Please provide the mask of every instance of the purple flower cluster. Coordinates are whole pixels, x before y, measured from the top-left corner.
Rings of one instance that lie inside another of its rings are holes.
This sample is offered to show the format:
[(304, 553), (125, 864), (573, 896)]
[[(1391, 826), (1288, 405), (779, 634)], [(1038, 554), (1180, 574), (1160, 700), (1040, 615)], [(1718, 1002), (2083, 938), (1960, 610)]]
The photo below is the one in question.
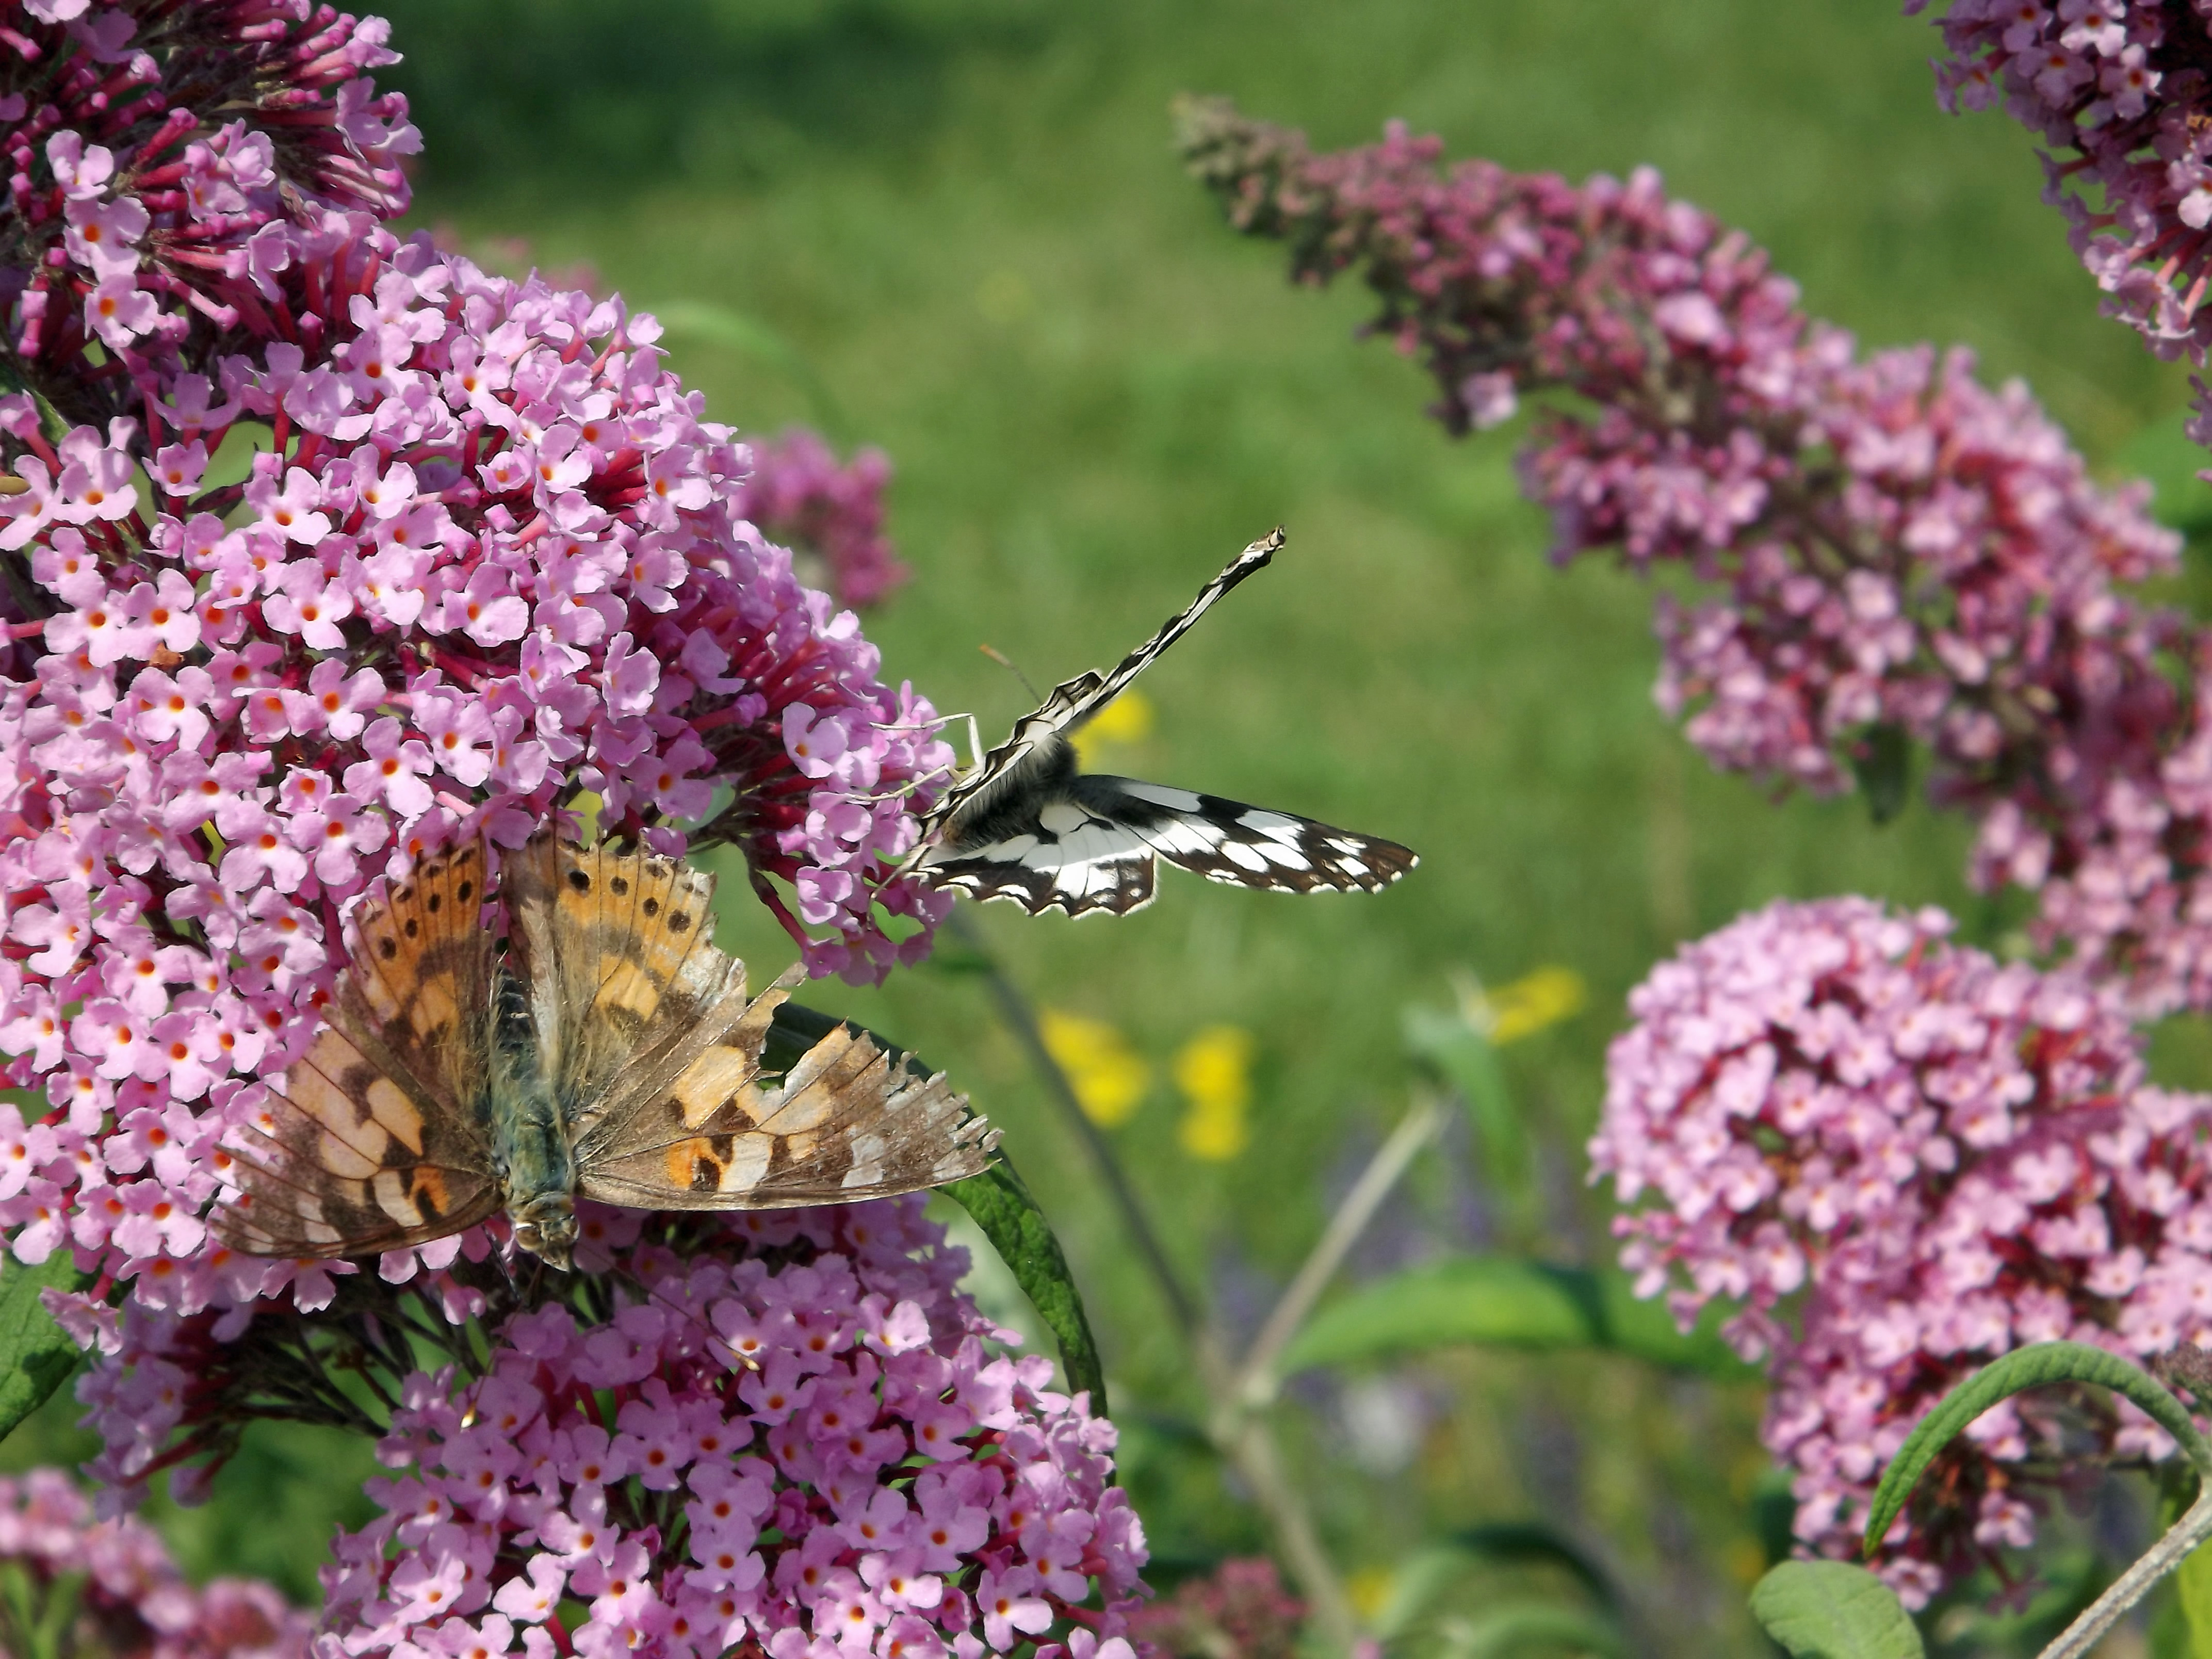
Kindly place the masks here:
[(1908, 737), (1931, 750), (1933, 795), (1980, 818), (1972, 874), (2039, 893), (2040, 935), (2095, 973), (2124, 976), (2141, 1012), (2212, 1005), (2212, 711), (2194, 689), (2209, 647), (2190, 619), (2129, 597), (2123, 586), (2172, 572), (2179, 541), (2148, 518), (2142, 487), (2103, 490), (2021, 386), (1984, 386), (1966, 355), (1917, 348), (1860, 356), (1848, 334), (1810, 319), (1756, 246), (1662, 190), (1655, 173), (1572, 185), (1473, 160), (1439, 171), (1440, 146), (1395, 129), (1381, 145), (1316, 156), (1298, 136), (1211, 104), (1188, 112), (1185, 146), (1241, 229), (1290, 241), (1296, 275), (1316, 283), (1357, 266), (1382, 301), (1376, 328), (1426, 359), (1444, 395), (1437, 413), (1455, 432), (1504, 420), (1529, 392), (1567, 392), (1578, 401), (1540, 414), (1522, 468), (1529, 492), (1553, 510), (1559, 558), (1613, 547), (1636, 569), (1679, 562), (1724, 591), (1695, 605), (1660, 599), (1661, 702), (1717, 764), (1822, 791), (1895, 765)]
[[(2047, 144), (2048, 197), (2064, 210), (2076, 252), (2108, 295), (2107, 309), (2136, 326), (2158, 354), (2204, 362), (2212, 338), (2203, 306), (2212, 276), (2212, 137), (2204, 117), (2212, 111), (2212, 17), (2203, 5), (2142, 0), (1953, 0), (1939, 20), (1948, 57), (1936, 64), (1939, 96), (1948, 110), (1987, 108), (1999, 102)], [(1923, 10), (1927, 0), (1907, 0), (1907, 13)]]
[(753, 469), (739, 498), (740, 511), (772, 542), (792, 549), (801, 578), (831, 592), (848, 605), (866, 606), (879, 602), (911, 575), (883, 531), (883, 493), (892, 474), (890, 460), (880, 449), (865, 448), (843, 465), (820, 435), (803, 428), (793, 428), (753, 447)]
[[(587, 1267), (620, 1270), (616, 1305), (599, 1315), (550, 1302), (507, 1319), (481, 1364), (407, 1376), (379, 1456), (394, 1474), (370, 1488), (384, 1515), (337, 1543), (319, 1652), (339, 1655), (719, 1655), (734, 1648), (780, 1659), (969, 1659), (1032, 1643), (1042, 1659), (1134, 1659), (1121, 1632), (1146, 1554), (1141, 1526), (1110, 1477), (1113, 1426), (1049, 1388), (1049, 1361), (991, 1354), (984, 1343), (1007, 1340), (955, 1287), (968, 1262), (913, 1200), (730, 1218), (720, 1247), (687, 1255), (636, 1239), (646, 1217), (593, 1208), (587, 1216)], [(132, 1340), (82, 1389), (109, 1443), (106, 1474), (123, 1477), (191, 1417), (198, 1375), (180, 1360), (178, 1322), (132, 1317)]]
[[(1936, 912), (1899, 916), (1863, 898), (1773, 905), (1680, 951), (1631, 996), (1635, 1024), (1611, 1047), (1605, 1114), (1590, 1148), (1595, 1179), (1609, 1176), (1626, 1211), (1613, 1224), (1644, 1295), (1664, 1289), (1686, 1322), (1716, 1297), (1742, 1304), (1727, 1332), (1747, 1358), (1770, 1352), (1775, 1384), (1763, 1432), (1769, 1449), (1795, 1471), (1797, 1538), (1824, 1554), (1851, 1556), (1875, 1480), (1920, 1416), (1977, 1367), (2020, 1345), (2063, 1338), (2142, 1358), (2212, 1335), (2212, 1097), (2148, 1087), (2137, 1037), (2108, 991), (1944, 943), (1950, 922)], [(2168, 1455), (2172, 1442), (2132, 1408), (2014, 1401), (1978, 1419), (1888, 1539), (1884, 1576), (1917, 1603), (1954, 1574), (2032, 1539), (2039, 1495), (2075, 1461)]]
[(280, 276), (303, 257), (306, 239), (333, 212), (397, 216), (410, 201), (398, 159), (421, 148), (400, 94), (377, 94), (367, 71), (397, 62), (383, 20), (342, 15), (307, 0), (27, 0), (0, 25), (0, 144), (10, 178), (0, 213), (0, 315), (21, 372), (70, 418), (100, 422), (134, 407), (139, 382), (202, 360), (215, 341), (274, 335), (284, 296)]
[[(182, 1577), (154, 1530), (135, 1518), (94, 1521), (91, 1504), (68, 1477), (55, 1469), (37, 1469), (20, 1477), (0, 1477), (0, 1560), (21, 1572), (0, 1613), (0, 1626), (11, 1652), (104, 1656), (108, 1659), (303, 1659), (309, 1648), (309, 1622), (265, 1583), (222, 1577), (196, 1589)], [(43, 1645), (38, 1625), (51, 1617), (46, 1640), (59, 1638), (58, 1648)], [(56, 1604), (63, 1598), (74, 1598), (74, 1610)]]
[[(23, 561), (40, 615), (14, 625), (18, 668), (0, 683), (0, 880), (9, 897), (0, 1021), (10, 1082), (46, 1091), (43, 1116), (0, 1107), (0, 1217), (21, 1261), (63, 1248), (158, 1304), (192, 1308), (261, 1271), (209, 1250), (199, 1216), (216, 1184), (215, 1146), (247, 1079), (278, 1075), (308, 1039), (337, 959), (346, 907), (377, 878), (459, 836), (516, 847), (582, 787), (599, 795), (600, 823), (677, 854), (701, 836), (736, 842), (816, 970), (867, 980), (925, 950), (945, 899), (890, 872), (915, 842), (917, 796), (951, 761), (927, 702), (877, 682), (878, 653), (741, 514), (747, 453), (658, 362), (651, 321), (581, 295), (497, 278), (362, 222), (315, 249), (302, 273), (341, 323), (313, 355), (287, 341), (176, 379), (143, 434), (126, 420), (48, 444), (26, 398), (0, 400), (28, 493), (0, 500), (0, 555)], [(238, 422), (264, 422), (275, 439), (241, 483), (212, 483), (209, 459)], [(902, 946), (884, 936), (873, 907), (921, 921)]]
[(1186, 1581), (1172, 1595), (1134, 1610), (1128, 1621), (1131, 1636), (1174, 1659), (1291, 1659), (1298, 1652), (1306, 1608), (1283, 1584), (1273, 1561), (1263, 1557), (1228, 1559), (1206, 1577)]

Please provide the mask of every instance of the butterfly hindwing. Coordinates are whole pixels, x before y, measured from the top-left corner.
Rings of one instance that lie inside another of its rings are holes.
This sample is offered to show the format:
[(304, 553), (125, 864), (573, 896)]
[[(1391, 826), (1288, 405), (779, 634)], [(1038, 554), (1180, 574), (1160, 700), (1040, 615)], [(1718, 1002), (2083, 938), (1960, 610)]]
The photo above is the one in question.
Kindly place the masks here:
[(1238, 885), (1304, 893), (1324, 890), (1380, 891), (1415, 866), (1417, 856), (1397, 843), (1334, 828), (1314, 820), (1195, 792), (1102, 775), (1086, 775), (1076, 780), (1079, 797), (1091, 811), (1134, 835), (1170, 861), (1212, 880)]
[(397, 1082), (459, 1124), (483, 1123), (490, 1062), (495, 941), (479, 920), (486, 896), (485, 858), (482, 844), (471, 842), (442, 855), (425, 859), (381, 901), (365, 904), (355, 919), (349, 963), (338, 980), (327, 1015), (356, 1044)]
[[(897, 1063), (867, 1036), (840, 1025), (814, 1044), (784, 1078), (767, 1085), (757, 1080), (758, 1043), (744, 1052), (710, 1048), (686, 1079), (704, 1076), (708, 1063), (731, 1054), (727, 1073), (687, 1105), (681, 1091), (664, 1103), (659, 1143), (586, 1164), (580, 1173), (579, 1194), (632, 1206), (671, 1209), (781, 1208), (891, 1196), (980, 1174), (999, 1137), (939, 1075), (925, 1077)], [(734, 1084), (711, 1109), (698, 1105)]]

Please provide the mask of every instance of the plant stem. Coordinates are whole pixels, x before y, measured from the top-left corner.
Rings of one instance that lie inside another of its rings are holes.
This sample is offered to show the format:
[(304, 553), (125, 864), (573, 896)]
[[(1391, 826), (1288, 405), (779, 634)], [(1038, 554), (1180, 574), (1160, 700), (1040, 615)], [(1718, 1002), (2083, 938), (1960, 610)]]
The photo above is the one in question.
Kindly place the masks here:
[(956, 909), (945, 926), (982, 963), (1002, 1017), (1024, 1049), (1067, 1123), (1087, 1146), (1192, 1355), (1200, 1382), (1218, 1407), (1207, 1429), (1215, 1448), (1237, 1471), (1275, 1534), (1281, 1557), (1304, 1592), (1323, 1639), (1336, 1654), (1350, 1654), (1358, 1640), (1358, 1627), (1343, 1583), (1322, 1547), (1302, 1495), (1286, 1475), (1273, 1429), (1263, 1416), (1242, 1408), (1238, 1401), (1239, 1373), (1224, 1352), (1216, 1328), (1203, 1319), (1171, 1265), (1109, 1141), (1084, 1111), (1069, 1079), (1045, 1046), (1034, 1013), (1023, 993), (1006, 975), (965, 914)]
[(1005, 1023), (1024, 1049), (1068, 1126), (1085, 1144), (1184, 1339), (1196, 1344), (1201, 1323), (1196, 1306), (1170, 1260), (1109, 1141), (1084, 1109), (1069, 1079), (1046, 1047), (1037, 1020), (1025, 997), (1006, 975), (964, 910), (956, 909), (945, 926), (986, 964), (986, 975)]
[(1262, 1407), (1273, 1401), (1279, 1385), (1272, 1370), (1275, 1363), (1414, 1156), (1434, 1137), (1443, 1121), (1440, 1108), (1433, 1097), (1422, 1099), (1398, 1125), (1356, 1181), (1300, 1269), (1275, 1306), (1240, 1365), (1232, 1397), (1249, 1408)]
[(2212, 1534), (2212, 1483), (2208, 1483), (2195, 1504), (2151, 1549), (2132, 1564), (2058, 1638), (2042, 1651), (2038, 1659), (2079, 1659), (2094, 1649), (2103, 1635), (2163, 1577)]

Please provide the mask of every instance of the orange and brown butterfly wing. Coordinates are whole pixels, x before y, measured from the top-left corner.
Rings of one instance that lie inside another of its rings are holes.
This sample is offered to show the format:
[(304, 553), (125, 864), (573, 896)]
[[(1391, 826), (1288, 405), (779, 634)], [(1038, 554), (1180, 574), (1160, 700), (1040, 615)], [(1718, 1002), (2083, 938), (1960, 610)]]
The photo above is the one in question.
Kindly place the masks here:
[(706, 1048), (663, 1096), (641, 1097), (592, 1157), (579, 1156), (579, 1194), (635, 1207), (676, 1209), (782, 1208), (883, 1197), (915, 1191), (981, 1173), (998, 1136), (939, 1075), (923, 1076), (896, 1063), (867, 1036), (842, 1025), (818, 1041), (781, 1079), (763, 1083), (758, 1063), (770, 1016), (794, 975), (787, 975), (757, 1000), (726, 1042)]
[(580, 1145), (605, 1113), (618, 1110), (635, 1093), (663, 1086), (746, 1008), (743, 967), (712, 945), (714, 878), (677, 860), (639, 850), (577, 847), (547, 831), (538, 836), (507, 865), (503, 878), (511, 920), (510, 944), (529, 998), (543, 1064)]
[(489, 1156), (495, 941), (480, 925), (487, 858), (478, 842), (427, 860), (384, 901), (366, 905), (356, 919), (350, 959), (337, 986), (323, 1030), (232, 1133), (234, 1196), (210, 1218), (225, 1243), (247, 1254), (324, 1257), (367, 1254), (441, 1237), (484, 1218), (501, 1201)]
[(480, 1144), (473, 1135), (456, 1135), (442, 1109), (399, 1083), (335, 1026), (325, 1025), (307, 1053), (287, 1071), (282, 1087), (264, 1089), (248, 1117), (234, 1124), (227, 1139), (232, 1194), (209, 1218), (221, 1241), (244, 1254), (294, 1257), (333, 1257), (376, 1253), (442, 1237), (486, 1218), (500, 1206), (500, 1194)]

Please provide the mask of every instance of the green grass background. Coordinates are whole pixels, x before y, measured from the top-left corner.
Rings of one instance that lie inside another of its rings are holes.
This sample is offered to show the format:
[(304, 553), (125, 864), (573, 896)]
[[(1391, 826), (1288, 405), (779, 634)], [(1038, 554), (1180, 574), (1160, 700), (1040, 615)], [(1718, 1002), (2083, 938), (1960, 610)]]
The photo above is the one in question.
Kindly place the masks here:
[[(1511, 1084), (1544, 1148), (1541, 1215), (1510, 1242), (1581, 1260), (1604, 1251), (1603, 1202), (1582, 1189), (1583, 1153), (1626, 993), (1671, 947), (1771, 898), (1856, 891), (1953, 908), (1971, 938), (1995, 939), (2010, 917), (1962, 888), (1965, 827), (1918, 808), (1878, 830), (1856, 801), (1783, 801), (1709, 770), (1652, 708), (1649, 592), (1601, 560), (1559, 572), (1510, 472), (1516, 428), (1455, 443), (1423, 416), (1424, 377), (1382, 344), (1356, 343), (1360, 294), (1292, 290), (1276, 248), (1234, 238), (1172, 155), (1166, 105), (1177, 91), (1223, 92), (1332, 146), (1370, 139), (1389, 117), (1516, 167), (1581, 174), (1656, 164), (1674, 190), (1746, 230), (1802, 284), (1807, 307), (1878, 345), (1924, 339), (1972, 346), (1991, 379), (2023, 374), (2099, 465), (2186, 399), (2185, 379), (2098, 313), (2023, 133), (2000, 117), (1945, 118), (1931, 94), (1932, 29), (1888, 8), (1725, 0), (1310, 3), (920, 0), (404, 0), (386, 5), (425, 142), (416, 218), (479, 252), (514, 236), (547, 268), (587, 262), (635, 305), (726, 307), (776, 331), (805, 369), (680, 332), (668, 344), (714, 417), (763, 433), (802, 420), (895, 458), (890, 526), (916, 579), (866, 623), (887, 667), (996, 735), (1029, 702), (978, 643), (1007, 652), (1041, 684), (1118, 656), (1255, 534), (1287, 525), (1289, 550), (1147, 677), (1158, 726), (1116, 769), (1293, 809), (1410, 843), (1423, 866), (1389, 895), (1294, 900), (1220, 889), (1168, 872), (1154, 908), (1119, 922), (978, 915), (993, 949), (1039, 1003), (1115, 1022), (1158, 1068), (1202, 1024), (1248, 1026), (1260, 1045), (1253, 1147), (1226, 1165), (1194, 1163), (1176, 1144), (1178, 1103), (1164, 1083), (1115, 1139), (1188, 1276), (1249, 1328), (1408, 1096), (1401, 1011), (1447, 1001), (1455, 970), (1494, 982), (1559, 963), (1589, 981), (1587, 1012), (1507, 1052)], [(1347, 1462), (1324, 1386), (1291, 1425), (1332, 1544), (1367, 1586), (1439, 1527), (1538, 1515), (1592, 1542), (1636, 1591), (1650, 1651), (1718, 1652), (1744, 1642), (1740, 1592), (1763, 1559), (1750, 1522), (1757, 1402), (1608, 1365), (1456, 1355), (1419, 1372), (1436, 1418), (1410, 1470), (1374, 1477)], [(977, 1097), (1060, 1229), (1097, 1322), (1129, 1442), (1129, 1478), (1166, 1564), (1261, 1544), (1250, 1515), (1180, 1430), (1203, 1411), (1153, 1289), (973, 975), (925, 968), (870, 993), (825, 986), (812, 999), (910, 1042)], [(271, 1435), (179, 1534), (194, 1565), (276, 1569), (299, 1585), (352, 1449)], [(1418, 1171), (1364, 1267), (1499, 1235), (1464, 1147)], [(740, 896), (724, 937), (771, 973), (789, 949)]]

